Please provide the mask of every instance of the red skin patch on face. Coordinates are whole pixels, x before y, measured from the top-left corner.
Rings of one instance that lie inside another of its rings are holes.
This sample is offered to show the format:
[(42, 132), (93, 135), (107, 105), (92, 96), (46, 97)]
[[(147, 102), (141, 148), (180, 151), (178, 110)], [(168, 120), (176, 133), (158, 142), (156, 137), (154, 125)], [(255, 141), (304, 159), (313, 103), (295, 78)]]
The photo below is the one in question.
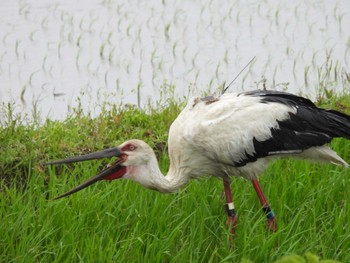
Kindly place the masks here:
[(121, 148), (122, 151), (134, 151), (137, 147), (133, 144), (130, 143)]
[(120, 166), (120, 170), (119, 168), (117, 171), (110, 175), (105, 177), (105, 178), (102, 179), (106, 180), (113, 180), (118, 179), (122, 177), (123, 177), (127, 170), (128, 169), (124, 166)]

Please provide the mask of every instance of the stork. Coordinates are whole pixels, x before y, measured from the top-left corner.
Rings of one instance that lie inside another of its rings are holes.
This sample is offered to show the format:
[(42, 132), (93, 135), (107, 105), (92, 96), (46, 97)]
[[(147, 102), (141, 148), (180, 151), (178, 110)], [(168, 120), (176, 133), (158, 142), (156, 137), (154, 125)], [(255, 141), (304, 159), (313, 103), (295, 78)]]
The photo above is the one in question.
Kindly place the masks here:
[(277, 225), (276, 218), (259, 184), (258, 177), (264, 170), (270, 161), (279, 158), (292, 157), (322, 162), (329, 162), (337, 165), (348, 166), (345, 161), (326, 145), (335, 137), (350, 139), (350, 116), (337, 111), (318, 108), (308, 99), (285, 92), (256, 90), (248, 92), (225, 94), (219, 97), (192, 98), (170, 127), (168, 141), (168, 147), (170, 163), (169, 171), (165, 177), (161, 172), (155, 154), (151, 147), (143, 141), (134, 139), (125, 142), (119, 146), (93, 153), (50, 162), (50, 165), (71, 163), (95, 159), (117, 157), (115, 162), (100, 173), (73, 189), (55, 198), (58, 199), (76, 192), (100, 180), (130, 179), (150, 189), (165, 193), (174, 192), (193, 178), (205, 176), (214, 176), (223, 180), (226, 200), (227, 223), (231, 232), (235, 233), (237, 218), (230, 187), (230, 176), (242, 177), (251, 181), (267, 218), (267, 228), (272, 231), (277, 231)]

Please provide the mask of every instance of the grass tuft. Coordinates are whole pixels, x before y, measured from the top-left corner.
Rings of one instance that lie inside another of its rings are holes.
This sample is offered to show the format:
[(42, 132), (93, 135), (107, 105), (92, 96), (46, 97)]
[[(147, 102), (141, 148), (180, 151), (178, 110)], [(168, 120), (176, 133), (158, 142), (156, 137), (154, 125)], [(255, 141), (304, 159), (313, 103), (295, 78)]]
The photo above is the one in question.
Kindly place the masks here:
[[(163, 172), (167, 170), (169, 163), (166, 146), (168, 128), (183, 107), (182, 103), (169, 100), (164, 103), (144, 110), (117, 107), (107, 110), (103, 106), (101, 115), (93, 119), (78, 108), (64, 121), (29, 122), (14, 114), (11, 104), (1, 110), (6, 117), (0, 126), (0, 168), (1, 172), (0, 211), (0, 262), (7, 262), (115, 262), (274, 262), (327, 262), (320, 259), (331, 259), (343, 262), (350, 262), (350, 208), (349, 171), (340, 167), (315, 164), (293, 160), (275, 161), (261, 178), (261, 184), (278, 218), (279, 228), (277, 233), (271, 234), (266, 231), (266, 223), (256, 196), (249, 182), (239, 179), (232, 181), (232, 189), (239, 218), (237, 233), (232, 246), (228, 244), (229, 234), (225, 226), (224, 200), (222, 182), (215, 179), (204, 179), (191, 182), (177, 193), (166, 195), (147, 190), (130, 181), (100, 182), (68, 198), (54, 201), (49, 199), (68, 190), (95, 173), (105, 165), (105, 161), (87, 162), (74, 165), (48, 167), (41, 165), (46, 161), (98, 150), (117, 145), (127, 139), (136, 138), (145, 140), (155, 149)], [(340, 97), (332, 96), (319, 97), (318, 104), (327, 108), (333, 108), (350, 113), (350, 98), (347, 94)], [(332, 147), (345, 159), (349, 158), (349, 142), (339, 139), (332, 142)]]

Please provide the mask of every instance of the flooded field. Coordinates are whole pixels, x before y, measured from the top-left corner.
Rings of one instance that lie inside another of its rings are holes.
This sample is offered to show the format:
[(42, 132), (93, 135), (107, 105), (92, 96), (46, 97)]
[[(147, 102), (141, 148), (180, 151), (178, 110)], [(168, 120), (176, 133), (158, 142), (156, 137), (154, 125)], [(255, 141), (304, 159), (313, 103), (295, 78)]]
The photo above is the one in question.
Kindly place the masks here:
[(177, 97), (218, 92), (219, 88), (230, 82), (253, 59), (230, 87), (229, 91), (238, 91), (264, 87), (312, 95), (319, 89), (326, 87), (342, 91), (344, 75), (349, 73), (350, 63), (350, 2), (346, 0), (340, 1), (213, 1), (162, 1), (158, 0), (144, 1), (100, 1), (96, 0), (56, 1), (17, 1), (3, 0), (0, 9), (0, 101), (4, 104), (14, 102), (15, 111), (31, 115), (33, 111), (39, 111), (44, 118), (63, 119), (70, 110), (77, 105), (79, 96), (84, 109), (98, 115), (102, 101), (119, 104), (134, 104), (141, 107), (149, 101), (155, 101), (161, 97), (172, 96), (172, 89)]

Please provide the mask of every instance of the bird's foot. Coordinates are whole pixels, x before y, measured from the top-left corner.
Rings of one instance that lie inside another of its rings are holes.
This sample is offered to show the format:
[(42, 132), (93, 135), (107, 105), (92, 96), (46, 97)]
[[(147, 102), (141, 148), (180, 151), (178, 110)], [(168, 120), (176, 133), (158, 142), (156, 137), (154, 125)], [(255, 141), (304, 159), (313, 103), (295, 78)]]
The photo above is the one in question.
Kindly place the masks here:
[(277, 232), (278, 228), (277, 221), (275, 216), (272, 217), (268, 218), (267, 219), (267, 227), (269, 231), (273, 232)]
[(230, 231), (232, 236), (234, 236), (236, 231), (236, 228), (238, 220), (236, 215), (232, 216), (228, 216), (227, 225), (227, 227)]
[(231, 250), (233, 247), (233, 242), (236, 231), (236, 228), (238, 220), (236, 215), (228, 215), (227, 224), (226, 223), (227, 228), (230, 232), (230, 234), (228, 240), (228, 245)]
[(267, 205), (263, 207), (263, 211), (266, 215), (267, 221), (267, 228), (272, 232), (277, 232), (278, 228), (277, 224), (277, 220), (274, 214), (274, 213), (270, 207), (270, 206)]
[[(274, 215), (270, 217), (268, 215), (267, 220), (267, 227), (270, 232), (276, 233), (278, 229), (277, 220), (275, 216)], [(278, 250), (278, 240), (276, 237), (276, 244), (275, 242), (276, 250)]]

